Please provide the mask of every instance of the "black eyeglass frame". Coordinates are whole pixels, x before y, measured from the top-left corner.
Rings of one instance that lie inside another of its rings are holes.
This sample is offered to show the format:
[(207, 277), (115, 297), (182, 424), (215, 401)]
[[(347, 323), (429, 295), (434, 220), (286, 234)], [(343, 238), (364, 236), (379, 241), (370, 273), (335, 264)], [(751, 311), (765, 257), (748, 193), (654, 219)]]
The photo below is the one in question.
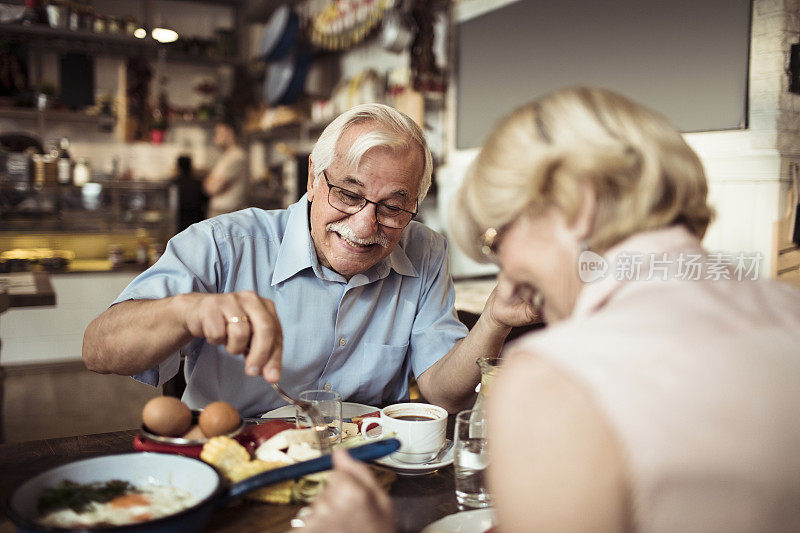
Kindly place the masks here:
[[(343, 187), (331, 184), (327, 175), (326, 170), (322, 170), (322, 174), (329, 189), (328, 198), (328, 204), (338, 211), (348, 215), (353, 215), (363, 210), (366, 205), (371, 203), (376, 206), (375, 214), (377, 223), (382, 226), (393, 229), (404, 229), (418, 213), (418, 199), (415, 205), (415, 211), (410, 211), (399, 207), (384, 203), (383, 201), (376, 202), (368, 199), (361, 195)], [(381, 205), (404, 212), (412, 216), (403, 226), (397, 227), (388, 225), (381, 222), (378, 213), (378, 207)], [(332, 204), (330, 196), (334, 189), (340, 190), (355, 198), (361, 198), (362, 204), (358, 209), (352, 212), (345, 211)]]

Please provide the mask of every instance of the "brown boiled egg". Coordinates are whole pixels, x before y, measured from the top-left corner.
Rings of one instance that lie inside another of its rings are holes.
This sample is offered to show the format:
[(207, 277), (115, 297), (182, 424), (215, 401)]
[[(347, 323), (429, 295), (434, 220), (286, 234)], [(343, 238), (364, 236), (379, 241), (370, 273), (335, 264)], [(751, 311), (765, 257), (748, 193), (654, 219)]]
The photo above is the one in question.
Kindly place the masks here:
[(192, 422), (192, 415), (189, 407), (177, 398), (165, 396), (161, 396), (152, 399), (145, 404), (142, 414), (143, 425), (150, 431), (158, 435), (174, 437), (183, 435), (189, 428)]
[(199, 415), (198, 424), (203, 433), (207, 437), (211, 437), (229, 434), (241, 425), (241, 419), (239, 414), (235, 408), (229, 403), (221, 401), (217, 401), (207, 405)]

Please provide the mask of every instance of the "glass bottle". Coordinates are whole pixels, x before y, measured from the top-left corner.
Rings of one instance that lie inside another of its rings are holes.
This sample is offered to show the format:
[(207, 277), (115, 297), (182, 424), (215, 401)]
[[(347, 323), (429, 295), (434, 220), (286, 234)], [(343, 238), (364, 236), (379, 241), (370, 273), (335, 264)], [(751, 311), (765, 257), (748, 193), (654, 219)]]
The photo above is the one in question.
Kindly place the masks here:
[(46, 24), (46, 15), (42, 6), (40, 0), (25, 0), (25, 6), (21, 20), (23, 25), (27, 25)]
[(142, 228), (139, 228), (136, 233), (137, 237), (136, 262), (141, 266), (147, 266), (149, 259), (149, 238), (146, 230)]
[(73, 185), (81, 187), (90, 181), (91, 177), (91, 172), (87, 158), (83, 157), (84, 158), (79, 158), (73, 170)]
[(60, 140), (60, 147), (58, 151), (57, 172), (57, 183), (64, 185), (68, 185), (72, 183), (73, 179), (73, 169), (72, 160), (68, 151), (69, 145), (69, 140), (65, 137)]

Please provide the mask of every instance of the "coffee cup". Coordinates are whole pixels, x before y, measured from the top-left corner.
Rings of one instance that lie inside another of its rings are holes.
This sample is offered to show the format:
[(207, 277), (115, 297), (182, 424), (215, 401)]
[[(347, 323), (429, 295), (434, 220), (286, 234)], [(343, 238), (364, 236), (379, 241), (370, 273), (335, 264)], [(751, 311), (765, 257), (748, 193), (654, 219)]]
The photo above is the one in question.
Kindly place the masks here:
[(441, 448), (445, 442), (448, 414), (446, 410), (434, 405), (422, 403), (403, 403), (388, 406), (380, 410), (380, 417), (367, 417), (362, 420), (361, 433), (368, 438), (378, 438), (367, 433), (375, 425), (380, 426), (382, 435), (393, 434), (401, 443), (400, 449), (391, 456), (399, 461), (412, 464), (421, 464), (433, 458)]

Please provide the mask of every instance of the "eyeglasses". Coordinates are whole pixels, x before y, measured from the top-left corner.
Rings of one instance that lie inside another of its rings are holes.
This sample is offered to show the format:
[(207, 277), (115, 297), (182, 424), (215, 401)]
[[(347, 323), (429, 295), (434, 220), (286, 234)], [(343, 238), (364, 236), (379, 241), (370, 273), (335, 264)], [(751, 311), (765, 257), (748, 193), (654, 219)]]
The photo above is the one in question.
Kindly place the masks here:
[(487, 258), (492, 260), (496, 260), (497, 251), (502, 235), (507, 225), (498, 229), (490, 227), (484, 231), (479, 240), (481, 253)]
[(377, 202), (369, 200), (363, 196), (338, 186), (331, 184), (324, 169), (323, 175), (329, 189), (328, 200), (329, 205), (340, 212), (350, 215), (358, 213), (369, 203), (376, 205), (376, 219), (379, 225), (395, 229), (402, 229), (409, 223), (416, 214), (417, 204), (414, 211), (409, 211), (398, 206), (387, 203), (385, 201)]

